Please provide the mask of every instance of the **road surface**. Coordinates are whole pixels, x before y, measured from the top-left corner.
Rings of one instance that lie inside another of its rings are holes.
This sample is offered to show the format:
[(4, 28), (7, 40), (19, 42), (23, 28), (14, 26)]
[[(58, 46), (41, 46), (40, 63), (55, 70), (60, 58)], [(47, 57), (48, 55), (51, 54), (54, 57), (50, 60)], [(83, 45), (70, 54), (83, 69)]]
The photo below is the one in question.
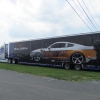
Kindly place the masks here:
[(100, 82), (93, 81), (91, 82), (70, 82), (62, 80), (59, 80), (51, 78), (38, 76), (27, 74), (20, 73), (13, 71), (4, 70), (0, 69), (0, 100), (100, 100)]

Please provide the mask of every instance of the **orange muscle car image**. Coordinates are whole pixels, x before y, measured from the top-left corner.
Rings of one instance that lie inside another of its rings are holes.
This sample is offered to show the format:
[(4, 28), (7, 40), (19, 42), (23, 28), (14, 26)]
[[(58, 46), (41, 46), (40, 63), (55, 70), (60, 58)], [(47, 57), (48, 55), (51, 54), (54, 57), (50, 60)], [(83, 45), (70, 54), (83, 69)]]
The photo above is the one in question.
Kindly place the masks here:
[(88, 62), (92, 59), (88, 58), (91, 57), (93, 59), (97, 58), (96, 57), (96, 53), (93, 47), (94, 46), (86, 46), (74, 43), (68, 42), (56, 42), (52, 44), (46, 48), (37, 49), (32, 51), (31, 51), (30, 55), (31, 59), (37, 62), (41, 61), (42, 60), (48, 59), (53, 60), (59, 60), (57, 59), (64, 60), (68, 60), (69, 58), (70, 62), (71, 62), (75, 64), (82, 64), (84, 62)]

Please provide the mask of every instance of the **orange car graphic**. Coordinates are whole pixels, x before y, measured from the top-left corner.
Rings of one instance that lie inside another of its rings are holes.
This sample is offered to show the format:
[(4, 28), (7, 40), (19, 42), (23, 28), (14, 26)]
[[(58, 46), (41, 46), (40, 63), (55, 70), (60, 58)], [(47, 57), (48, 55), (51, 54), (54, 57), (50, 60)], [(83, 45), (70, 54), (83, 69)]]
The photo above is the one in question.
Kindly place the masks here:
[(87, 62), (91, 60), (89, 57), (92, 57), (90, 58), (95, 59), (96, 57), (96, 53), (93, 47), (94, 46), (86, 46), (74, 43), (68, 42), (56, 42), (52, 44), (46, 48), (37, 49), (32, 51), (31, 51), (30, 55), (31, 59), (37, 62), (38, 62), (45, 59), (53, 59), (51, 60), (58, 59), (62, 60), (67, 59), (65, 60), (69, 59), (72, 63), (76, 64), (80, 64), (84, 62)]

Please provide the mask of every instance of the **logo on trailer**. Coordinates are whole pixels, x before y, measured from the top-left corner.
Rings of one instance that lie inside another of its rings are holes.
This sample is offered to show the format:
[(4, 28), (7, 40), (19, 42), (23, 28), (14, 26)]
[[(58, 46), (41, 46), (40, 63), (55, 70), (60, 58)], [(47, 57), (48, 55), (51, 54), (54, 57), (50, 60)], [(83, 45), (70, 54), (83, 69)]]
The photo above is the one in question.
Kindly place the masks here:
[(22, 48), (22, 44), (18, 44), (19, 49), (21, 46)]
[(14, 48), (14, 50), (27, 50), (29, 48), (27, 47), (23, 47), (22, 44), (18, 44), (18, 48)]

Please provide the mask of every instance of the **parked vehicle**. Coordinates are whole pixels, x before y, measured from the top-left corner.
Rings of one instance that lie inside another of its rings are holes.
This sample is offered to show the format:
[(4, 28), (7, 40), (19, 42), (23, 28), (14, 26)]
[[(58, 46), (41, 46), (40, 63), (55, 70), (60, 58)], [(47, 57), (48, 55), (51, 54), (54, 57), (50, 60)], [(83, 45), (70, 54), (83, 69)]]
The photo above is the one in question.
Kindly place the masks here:
[(4, 60), (4, 59), (8, 58), (8, 44), (5, 44), (1, 46), (0, 49), (0, 60)]

